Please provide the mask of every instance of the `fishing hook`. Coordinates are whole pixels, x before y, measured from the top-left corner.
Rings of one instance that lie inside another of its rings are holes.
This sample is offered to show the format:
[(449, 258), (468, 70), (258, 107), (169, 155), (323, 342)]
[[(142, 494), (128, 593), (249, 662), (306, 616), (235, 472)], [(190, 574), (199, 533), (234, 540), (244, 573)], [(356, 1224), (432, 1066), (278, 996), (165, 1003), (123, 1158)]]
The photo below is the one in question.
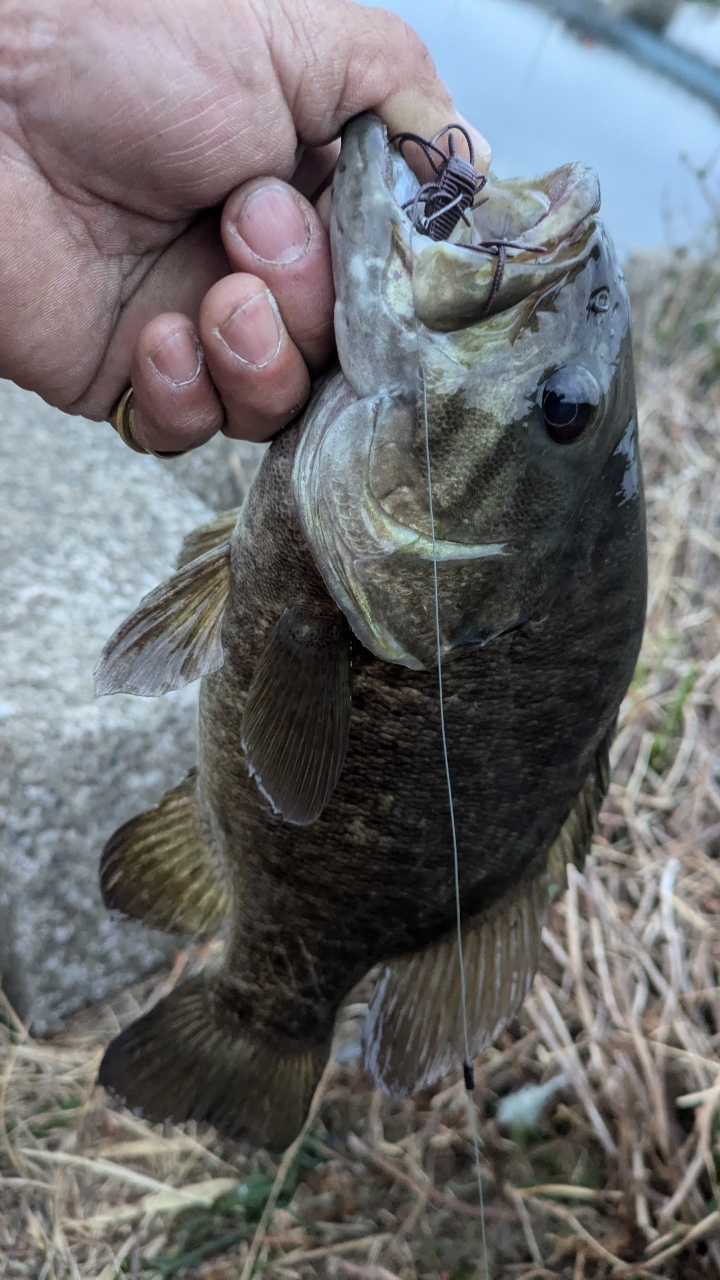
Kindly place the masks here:
[[(402, 205), (404, 211), (411, 210), (408, 215), (415, 230), (435, 242), (447, 241), (460, 220), (473, 227), (468, 215), (489, 199), (476, 199), (487, 183), (486, 175), (476, 173), (474, 166), (474, 148), (468, 132), (462, 125), (456, 123), (444, 127), (430, 141), (413, 132), (401, 132), (388, 140), (397, 147), (404, 159), (404, 146), (410, 141), (419, 146), (437, 179), (422, 185), (411, 199)], [(545, 253), (545, 247), (524, 245), (504, 238), (484, 240), (477, 244), (464, 244), (463, 248), (498, 258), (484, 309), (485, 315), (501, 288), (509, 249)], [(461, 132), (468, 147), (469, 161), (457, 155), (453, 131)], [(448, 154), (441, 150), (436, 143), (448, 133)]]

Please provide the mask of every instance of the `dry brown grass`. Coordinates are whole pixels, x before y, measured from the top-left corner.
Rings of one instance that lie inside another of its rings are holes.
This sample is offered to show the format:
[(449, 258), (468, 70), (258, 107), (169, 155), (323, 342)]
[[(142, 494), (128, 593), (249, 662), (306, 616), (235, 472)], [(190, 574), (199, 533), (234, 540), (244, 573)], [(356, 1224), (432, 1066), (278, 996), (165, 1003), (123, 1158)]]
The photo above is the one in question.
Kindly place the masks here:
[[(614, 1276), (711, 1277), (720, 1275), (720, 795), (718, 740), (720, 713), (720, 383), (715, 379), (718, 277), (711, 266), (668, 263), (661, 270), (633, 272), (639, 309), (636, 326), (652, 581), (648, 631), (635, 683), (622, 710), (611, 790), (591, 857), (551, 912), (541, 972), (521, 1014), (476, 1070), (491, 1277), (587, 1279)], [(67, 1277), (248, 1277), (251, 1266), (291, 1278), (320, 1275), (358, 1280), (482, 1280), (481, 1228), (464, 1091), (459, 1081), (398, 1106), (371, 1092), (356, 1063), (329, 1068), (318, 1112), (281, 1188), (272, 1158), (187, 1126), (163, 1132), (117, 1109), (93, 1086), (99, 1055), (112, 1032), (158, 991), (147, 984), (46, 1042), (32, 1041), (6, 1010), (7, 1026), (0, 1033), (0, 1275), (55, 1280)], [(565, 1078), (534, 1126), (507, 1130), (495, 1115), (501, 1097), (561, 1075)], [(352, 1044), (362, 1009), (361, 993), (347, 1012), (343, 1042)], [(182, 953), (166, 987), (203, 957)]]

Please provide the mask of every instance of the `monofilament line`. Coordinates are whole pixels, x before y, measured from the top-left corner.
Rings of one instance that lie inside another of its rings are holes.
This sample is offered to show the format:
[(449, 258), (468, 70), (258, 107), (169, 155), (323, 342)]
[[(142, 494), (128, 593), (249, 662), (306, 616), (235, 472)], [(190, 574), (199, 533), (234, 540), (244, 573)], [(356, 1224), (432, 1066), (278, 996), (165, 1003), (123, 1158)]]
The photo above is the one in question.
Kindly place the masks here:
[[(421, 389), (425, 456), (432, 550), (434, 610), (440, 727), (450, 817), (453, 860), (457, 938), (461, 999), (465, 1081), (467, 1088), (468, 1113), (472, 1132), (480, 1208), (484, 1280), (490, 1280), (484, 1209), (484, 1197), (480, 1165), (479, 1141), (476, 1110), (468, 1079), (472, 1070), (467, 1019), (466, 982), (461, 921), (461, 910), (458, 849), (452, 783), (447, 744), (442, 667), (442, 650), (440, 624), (437, 549), (434, 514), (427, 392), (427, 377), (422, 353), (420, 330), (413, 304), (413, 311)], [(410, 240), (410, 254), (412, 262), (413, 246), (413, 228), (411, 223)]]

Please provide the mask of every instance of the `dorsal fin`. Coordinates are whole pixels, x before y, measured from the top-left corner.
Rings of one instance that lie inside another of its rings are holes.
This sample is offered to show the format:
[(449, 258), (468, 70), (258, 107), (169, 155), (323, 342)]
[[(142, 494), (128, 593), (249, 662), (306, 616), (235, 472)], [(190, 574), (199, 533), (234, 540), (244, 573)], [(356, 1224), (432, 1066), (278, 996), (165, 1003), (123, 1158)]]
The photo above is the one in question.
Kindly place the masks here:
[(209, 521), (198, 527), (184, 538), (176, 563), (177, 568), (181, 569), (194, 560), (212, 550), (216, 549), (229, 540), (236, 525), (242, 507), (237, 507), (216, 515)]
[(196, 774), (194, 770), (183, 783), (165, 794), (158, 805), (127, 822), (110, 837), (101, 854), (100, 881), (104, 905), (142, 922), (148, 927), (170, 932), (189, 933), (213, 932), (220, 927), (230, 907), (230, 893), (217, 855), (203, 834), (198, 820), (196, 796)]
[(221, 625), (230, 589), (230, 544), (226, 542), (219, 547), (195, 559), (144, 598), (136, 610), (120, 626), (104, 647), (95, 672), (95, 695), (123, 692), (145, 696), (156, 696), (181, 687), (222, 667)]
[(275, 810), (289, 822), (305, 826), (316, 820), (328, 802), (340, 775), (345, 758), (349, 731), (351, 700), (350, 642), (347, 624), (341, 612), (328, 617), (306, 618), (286, 608), (269, 639), (250, 683), (242, 724), (242, 740), (249, 771)]
[[(580, 867), (589, 848), (599, 809), (609, 781), (606, 740), (597, 753), (594, 766), (541, 867), (536, 869), (488, 910), (463, 922), (463, 949), (467, 998), (467, 1018), (471, 1059), (489, 1047), (516, 1013), (531, 986), (539, 962), (541, 937), (552, 890), (564, 889), (567, 864), (571, 861)], [(465, 1057), (456, 930), (452, 930), (424, 949), (398, 958), (384, 969), (368, 1009), (363, 1033), (365, 1064), (379, 1086), (396, 1099), (429, 1086), (461, 1067)]]

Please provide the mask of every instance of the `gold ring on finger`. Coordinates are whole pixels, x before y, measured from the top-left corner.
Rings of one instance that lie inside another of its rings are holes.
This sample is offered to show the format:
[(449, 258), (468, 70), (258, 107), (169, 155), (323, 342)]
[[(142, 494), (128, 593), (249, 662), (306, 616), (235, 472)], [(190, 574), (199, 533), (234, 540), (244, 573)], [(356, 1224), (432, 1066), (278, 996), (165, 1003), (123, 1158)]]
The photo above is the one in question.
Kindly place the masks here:
[(155, 451), (140, 444), (134, 434), (135, 417), (134, 408), (134, 392), (131, 385), (122, 394), (108, 416), (108, 421), (126, 445), (135, 452), (142, 454), (148, 454), (160, 458), (170, 458), (181, 456), (187, 450), (167, 451)]

